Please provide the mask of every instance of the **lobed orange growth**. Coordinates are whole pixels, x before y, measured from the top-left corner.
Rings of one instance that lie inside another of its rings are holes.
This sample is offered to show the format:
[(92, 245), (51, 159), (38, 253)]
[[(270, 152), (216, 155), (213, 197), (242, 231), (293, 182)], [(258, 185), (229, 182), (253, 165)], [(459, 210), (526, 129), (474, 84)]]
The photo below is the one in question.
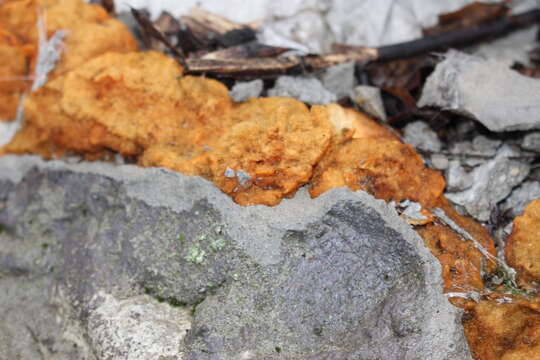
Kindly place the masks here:
[[(228, 194), (238, 203), (242, 205), (262, 204), (275, 206), (285, 196), (293, 195), (298, 188), (310, 180), (314, 167), (329, 146), (333, 130), (328, 120), (328, 111), (322, 106), (313, 106), (310, 111), (302, 102), (287, 98), (266, 98), (264, 99), (251, 99), (248, 103), (237, 105), (233, 114), (233, 126), (225, 133), (209, 156), (212, 176), (215, 185)], [(232, 170), (235, 175), (226, 173)]]
[(110, 133), (136, 144), (143, 149), (165, 145), (176, 148), (209, 145), (230, 125), (231, 120), (230, 115), (232, 104), (225, 87), (215, 80), (194, 78), (189, 76), (179, 78), (183, 70), (174, 60), (158, 52), (150, 51), (145, 53), (131, 53), (127, 54), (109, 53), (88, 62), (66, 76), (61, 106), (66, 115), (74, 119), (91, 119), (106, 127)]
[[(76, 25), (68, 30), (63, 40), (63, 55), (49, 77), (53, 78), (75, 69), (87, 61), (109, 52), (124, 53), (137, 51), (138, 47), (137, 43), (125, 25), (115, 19), (110, 18), (98, 23), (90, 22), (83, 22)], [(32, 71), (35, 67), (35, 57), (32, 66)]]
[(39, 40), (38, 30), (36, 26), (38, 16), (42, 16), (44, 20), (47, 38), (52, 36), (55, 31), (62, 29), (73, 29), (84, 23), (100, 23), (110, 18), (106, 11), (100, 6), (93, 4), (88, 4), (80, 0), (13, 0), (0, 2), (0, 23), (10, 32), (16, 35), (22, 42), (26, 43), (37, 44)]
[(505, 254), (509, 265), (515, 268), (518, 273), (518, 279), (523, 283), (534, 281), (540, 283), (540, 198), (528, 204), (523, 215), (518, 217), (514, 220), (512, 233), (506, 243)]
[(138, 50), (137, 43), (126, 27), (119, 21), (111, 18), (100, 6), (89, 4), (79, 0), (13, 0), (0, 3), (0, 23), (5, 28), (0, 28), (0, 121), (14, 119), (20, 96), (28, 87), (35, 71), (39, 45), (39, 38), (37, 22), (40, 16), (45, 28), (45, 34), (49, 39), (57, 30), (66, 30), (62, 50), (64, 54), (52, 73), (48, 75), (50, 79), (64, 74), (92, 58), (111, 51), (120, 52), (129, 52)]
[(431, 208), (439, 199), (442, 195), (445, 185), (444, 179), (439, 172), (425, 168), (421, 159), (412, 146), (393, 140), (377, 137), (369, 137), (358, 139), (352, 138), (335, 145), (332, 152), (317, 165), (312, 181), (311, 196), (316, 197), (333, 187), (347, 186), (353, 190), (365, 190), (380, 199), (400, 201), (407, 199), (420, 203), (426, 208)]
[(540, 315), (538, 301), (529, 301), (510, 296), (497, 296), (481, 301), (475, 306), (466, 311), (463, 317), (463, 322), (465, 333), (474, 358), (485, 360), (528, 360), (537, 359), (540, 352)]
[(137, 153), (138, 149), (136, 145), (118, 137), (111, 133), (102, 125), (92, 119), (86, 118), (74, 119), (64, 112), (61, 102), (64, 88), (65, 78), (61, 77), (50, 81), (44, 86), (36, 91), (31, 93), (24, 105), (25, 113), (25, 125), (16, 135), (12, 141), (4, 147), (4, 151), (18, 154), (27, 153), (37, 153), (47, 158), (61, 156), (68, 151), (83, 152), (95, 157), (94, 153), (105, 154), (107, 149), (117, 149), (123, 153), (128, 154)]
[(19, 100), (20, 95), (26, 90), (27, 84), (25, 77), (27, 73), (27, 51), (17, 37), (0, 27), (0, 121), (6, 121), (14, 119)]

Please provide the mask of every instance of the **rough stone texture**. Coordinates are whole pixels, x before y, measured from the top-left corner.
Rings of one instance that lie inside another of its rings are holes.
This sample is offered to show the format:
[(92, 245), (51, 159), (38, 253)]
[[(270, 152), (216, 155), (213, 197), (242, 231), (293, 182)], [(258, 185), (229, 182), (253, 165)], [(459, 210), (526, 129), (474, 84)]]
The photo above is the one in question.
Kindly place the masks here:
[(303, 102), (310, 104), (320, 104), (325, 105), (336, 101), (338, 96), (326, 89), (318, 79), (314, 78), (301, 77), (281, 76), (277, 80), (273, 88), (267, 91), (269, 96), (274, 96), (291, 97)]
[(472, 144), (472, 154), (478, 155), (489, 156), (494, 156), (502, 142), (499, 140), (494, 140), (482, 135), (478, 135), (473, 139)]
[(540, 105), (538, 101), (540, 94), (540, 82), (536, 79), (523, 76), (497, 60), (486, 60), (452, 50), (446, 54), (445, 60), (438, 64), (435, 70), (428, 78), (422, 92), (419, 102), (419, 106), (435, 106), (465, 114), (474, 118), (492, 131), (497, 132), (540, 128)]
[[(474, 167), (482, 164), (486, 162), (485, 155), (477, 152), (473, 150), (473, 146), (472, 141), (458, 141), (451, 144), (449, 150), (451, 154), (457, 155), (458, 158), (460, 158), (462, 164), (470, 167)], [(475, 155), (481, 155), (480, 157), (476, 157)]]
[(473, 180), (472, 175), (463, 168), (458, 160), (451, 160), (449, 163), (448, 169), (445, 174), (447, 185), (447, 190), (451, 192), (454, 191), (461, 191), (470, 188), (473, 184)]
[(180, 355), (185, 355), (177, 349), (191, 325), (191, 316), (186, 309), (173, 307), (166, 303), (161, 303), (148, 295), (143, 295), (131, 297), (125, 300), (119, 300), (108, 294), (99, 292), (91, 305), (96, 308), (90, 312), (88, 323), (89, 333), (97, 358), (126, 359), (175, 359)]
[(524, 136), (521, 146), (523, 149), (540, 153), (540, 132), (533, 132)]
[[(17, 259), (11, 259), (5, 255), (9, 250), (3, 248), (0, 252), (2, 257), (0, 261), (0, 359), (4, 360), (17, 359), (25, 360), (36, 359), (51, 359), (58, 360), (85, 359), (92, 360), (96, 359), (90, 354), (88, 345), (82, 335), (83, 334), (71, 320), (70, 314), (71, 306), (63, 301), (53, 278), (45, 266), (34, 271), (29, 271), (30, 264), (17, 263)], [(33, 245), (27, 243), (14, 245), (35, 252), (26, 255), (28, 259), (33, 258), (47, 262), (45, 250), (40, 249), (40, 244)], [(4, 234), (0, 236), (0, 243), (3, 247), (7, 242), (17, 241)]]
[(510, 210), (512, 211), (512, 216), (518, 216), (522, 215), (526, 206), (532, 201), (536, 199), (540, 199), (540, 183), (537, 181), (525, 181), (519, 186), (515, 188), (502, 205), (503, 211)]
[(425, 122), (421, 121), (415, 121), (406, 125), (403, 131), (404, 133), (403, 139), (405, 143), (411, 144), (416, 148), (422, 150), (433, 152), (439, 152), (442, 146), (440, 141), (437, 135)]
[(506, 147), (502, 147), (495, 158), (486, 162), (474, 169), (471, 174), (472, 178), (472, 186), (466, 190), (461, 192), (447, 194), (447, 198), (454, 203), (464, 207), (468, 214), (481, 221), (487, 221), (494, 205), (508, 196), (514, 187), (521, 183), (529, 173), (530, 165), (526, 163), (508, 158), (515, 154)]
[(237, 82), (230, 91), (229, 94), (232, 99), (237, 102), (241, 102), (245, 101), (250, 98), (255, 98), (259, 97), (263, 89), (264, 85), (262, 80), (258, 79), (253, 81), (243, 82)]
[(240, 207), (206, 181), (160, 169), (97, 163), (66, 164), (58, 161), (46, 163), (34, 157), (0, 157), (0, 345), (3, 358), (37, 359), (48, 351), (59, 359), (148, 359), (149, 354), (160, 354), (165, 359), (470, 359), (460, 322), (460, 311), (449, 304), (442, 292), (439, 264), (424, 246), (419, 236), (386, 204), (362, 192), (353, 193), (345, 189), (335, 189), (314, 200), (304, 191), (274, 207)]

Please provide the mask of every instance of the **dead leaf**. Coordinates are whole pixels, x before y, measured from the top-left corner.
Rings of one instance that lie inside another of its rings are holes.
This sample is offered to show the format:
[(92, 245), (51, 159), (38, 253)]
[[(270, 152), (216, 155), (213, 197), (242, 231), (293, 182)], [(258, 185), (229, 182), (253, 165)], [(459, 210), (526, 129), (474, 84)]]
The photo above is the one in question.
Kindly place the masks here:
[(495, 3), (475, 2), (454, 12), (441, 14), (439, 17), (438, 25), (427, 28), (423, 30), (424, 36), (428, 36), (435, 35), (454, 30), (466, 28), (489, 22), (497, 19), (505, 15), (509, 12), (509, 8), (503, 3)]

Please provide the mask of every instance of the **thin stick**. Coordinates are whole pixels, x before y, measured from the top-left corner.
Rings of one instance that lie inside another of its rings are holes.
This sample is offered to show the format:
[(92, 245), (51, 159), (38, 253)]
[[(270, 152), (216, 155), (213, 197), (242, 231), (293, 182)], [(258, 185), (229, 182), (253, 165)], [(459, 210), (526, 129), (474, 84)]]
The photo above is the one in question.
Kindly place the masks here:
[(512, 16), (506, 16), (499, 20), (465, 29), (461, 29), (402, 43), (379, 47), (377, 61), (381, 62), (398, 59), (406, 58), (434, 51), (443, 50), (452, 47), (460, 47), (467, 46), (488, 39), (502, 36), (509, 33), (534, 24), (540, 22), (540, 8)]

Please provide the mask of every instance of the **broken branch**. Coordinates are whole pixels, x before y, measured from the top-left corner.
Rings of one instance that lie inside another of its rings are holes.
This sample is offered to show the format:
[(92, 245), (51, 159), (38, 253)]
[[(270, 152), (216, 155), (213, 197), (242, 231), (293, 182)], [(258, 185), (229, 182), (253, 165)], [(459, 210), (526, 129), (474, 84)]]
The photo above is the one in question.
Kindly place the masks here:
[(225, 77), (245, 78), (256, 77), (260, 78), (273, 77), (297, 71), (315, 71), (327, 68), (341, 63), (354, 62), (364, 64), (376, 59), (376, 49), (366, 47), (353, 52), (337, 53), (318, 55), (277, 57), (273, 58), (240, 58), (214, 60), (212, 59), (186, 59), (190, 74), (204, 74)]
[(185, 54), (183, 54), (182, 50), (175, 47), (170, 42), (164, 34), (156, 28), (152, 22), (138, 10), (132, 7), (131, 8), (131, 12), (133, 16), (136, 20), (139, 25), (145, 33), (154, 38), (160, 41), (165, 44), (186, 71), (189, 69), (188, 65), (185, 60)]

